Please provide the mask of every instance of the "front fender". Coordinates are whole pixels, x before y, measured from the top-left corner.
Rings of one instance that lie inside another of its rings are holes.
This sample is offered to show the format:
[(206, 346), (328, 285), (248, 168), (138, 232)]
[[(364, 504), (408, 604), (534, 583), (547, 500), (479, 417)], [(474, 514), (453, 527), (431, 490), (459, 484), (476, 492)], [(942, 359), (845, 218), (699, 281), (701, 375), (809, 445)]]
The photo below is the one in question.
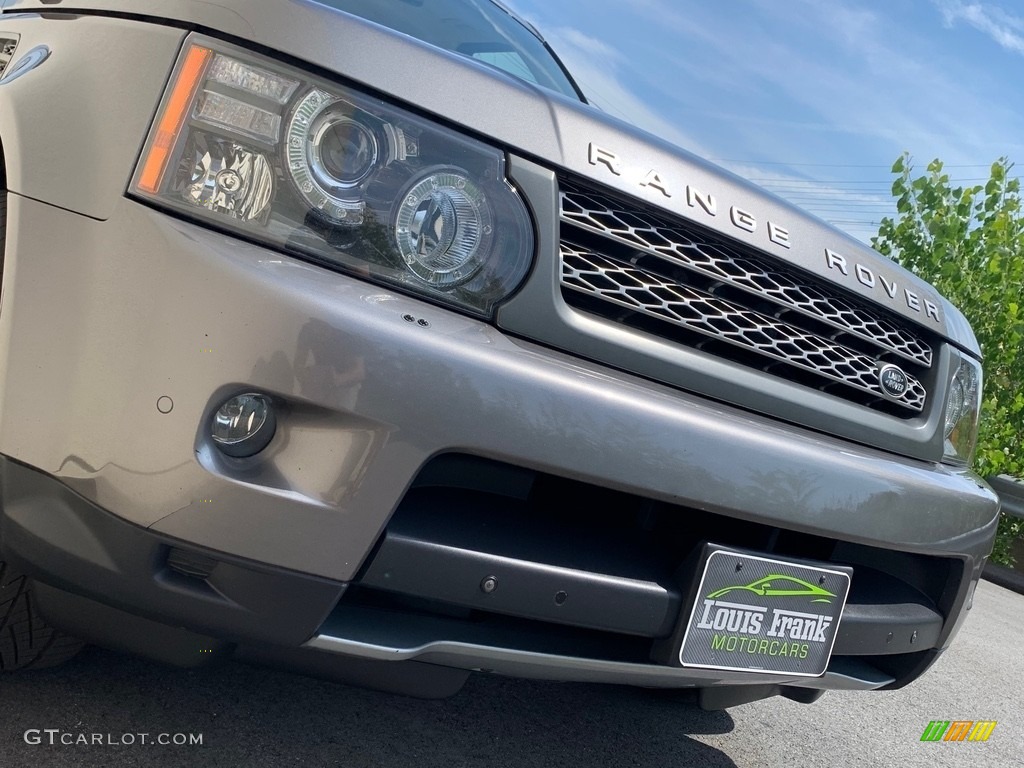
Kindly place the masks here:
[(185, 32), (181, 30), (149, 23), (98, 16), (49, 16), (23, 14), (0, 17), (0, 31), (20, 35), (15, 60), (36, 46), (46, 46), (50, 54), (33, 70), (10, 81), (0, 81), (0, 141), (4, 147), (7, 187), (12, 192), (102, 220), (108, 219), (123, 195)]

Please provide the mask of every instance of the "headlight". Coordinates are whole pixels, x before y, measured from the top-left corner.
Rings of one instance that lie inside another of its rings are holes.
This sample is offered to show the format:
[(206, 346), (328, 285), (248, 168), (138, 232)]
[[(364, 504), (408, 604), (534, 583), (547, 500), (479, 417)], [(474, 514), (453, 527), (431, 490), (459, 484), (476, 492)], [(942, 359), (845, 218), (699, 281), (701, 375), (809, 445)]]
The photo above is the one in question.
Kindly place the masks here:
[(980, 364), (964, 355), (960, 361), (949, 384), (945, 413), (944, 436), (944, 454), (946, 459), (966, 463), (972, 460), (977, 437), (982, 387), (982, 373)]
[(506, 179), (503, 152), (371, 96), (227, 45), (192, 37), (185, 45), (130, 187), (140, 197), (333, 268), (402, 288), (483, 316), (515, 290), (530, 268), (534, 246), (531, 222), (524, 203)]

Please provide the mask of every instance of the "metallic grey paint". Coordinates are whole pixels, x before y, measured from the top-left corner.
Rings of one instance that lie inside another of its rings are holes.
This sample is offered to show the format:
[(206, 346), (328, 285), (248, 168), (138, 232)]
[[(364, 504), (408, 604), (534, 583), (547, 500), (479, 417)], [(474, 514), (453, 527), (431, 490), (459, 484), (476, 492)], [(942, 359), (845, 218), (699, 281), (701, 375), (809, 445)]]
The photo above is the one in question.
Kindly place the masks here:
[(0, 139), (6, 148), (7, 182), (11, 191), (98, 219), (106, 219), (122, 197), (183, 36), (180, 30), (110, 18), (50, 20), (34, 16), (12, 20), (0, 15), (0, 32), (15, 25), (22, 36), (18, 52), (24, 52), (38, 45), (46, 45), (53, 51), (48, 59), (31, 72), (0, 87)]
[[(16, 27), (25, 50), (45, 43), (53, 54), (35, 70), (0, 88), (0, 132), (10, 194), (0, 338), (0, 453), (52, 475), (86, 498), (130, 522), (216, 551), (343, 582), (356, 574), (411, 480), (428, 459), (447, 450), (476, 454), (692, 508), (867, 545), (958, 558), (967, 566), (941, 643), (947, 645), (966, 613), (961, 610), (990, 548), (997, 517), (997, 497), (970, 472), (825, 435), (830, 418), (845, 421), (847, 436), (868, 443), (887, 427), (851, 406), (826, 408), (818, 395), (778, 386), (760, 401), (765, 411), (781, 399), (821, 417), (807, 429), (726, 405), (509, 335), (490, 325), (181, 220), (124, 197), (131, 171), (185, 32), (172, 26), (69, 12), (100, 9), (141, 16), (156, 15), (250, 41), (367, 85), (515, 150), (514, 174), (533, 204), (546, 200), (558, 165), (666, 208), (661, 191), (637, 186), (638, 175), (653, 167), (791, 228), (790, 261), (827, 278), (824, 249), (838, 250), (934, 297), (932, 289), (854, 241), (709, 164), (565, 98), (315, 4), (133, 0), (0, 0), (6, 11), (46, 10), (47, 17), (0, 16), (0, 33)], [(400, 652), (430, 662), (534, 676), (675, 685), (704, 681), (675, 670), (503, 653), (443, 645)], [(267, 392), (279, 403), (278, 432), (267, 451), (243, 465), (226, 462), (207, 440), (208, 419), (226, 396), (249, 390)], [(586, 153), (590, 142), (623, 148), (636, 164), (621, 176), (597, 177)], [(897, 434), (892, 444), (906, 453), (934, 453), (937, 418)], [(552, 264), (557, 235), (553, 210), (534, 210), (541, 236), (535, 277)], [(546, 281), (535, 279), (501, 314), (501, 323), (523, 327)], [(943, 333), (973, 354), (978, 348), (961, 314), (939, 298)], [(626, 331), (573, 318), (565, 345), (587, 356), (586, 335), (619, 335), (628, 347)], [(313, 645), (362, 657), (396, 658), (400, 653), (323, 636)], [(722, 365), (716, 373), (742, 398), (758, 388), (754, 376)], [(699, 221), (762, 247), (764, 232), (745, 233), (720, 215)], [(847, 286), (926, 327), (918, 314), (855, 282)], [(890, 681), (838, 676), (822, 678), (826, 687), (872, 688)], [(632, 341), (668, 366), (677, 361), (656, 346)], [(945, 346), (937, 364), (945, 376), (956, 354)], [(500, 98), (503, 109), (480, 108)]]

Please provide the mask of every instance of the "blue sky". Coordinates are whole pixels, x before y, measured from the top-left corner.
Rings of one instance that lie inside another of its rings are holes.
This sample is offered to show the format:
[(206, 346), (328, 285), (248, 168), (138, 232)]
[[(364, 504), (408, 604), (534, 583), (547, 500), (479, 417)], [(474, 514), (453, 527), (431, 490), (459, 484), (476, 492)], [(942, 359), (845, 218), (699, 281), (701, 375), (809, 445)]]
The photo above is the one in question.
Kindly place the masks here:
[(596, 0), (504, 0), (542, 32), (595, 103), (607, 110), (755, 181), (866, 241), (875, 232), (882, 216), (892, 212), (890, 164), (906, 149), (921, 170), (933, 158), (943, 159), (953, 179), (985, 179), (990, 162), (1003, 155), (1024, 162), (1024, 1), (970, 2), (963, 0)]

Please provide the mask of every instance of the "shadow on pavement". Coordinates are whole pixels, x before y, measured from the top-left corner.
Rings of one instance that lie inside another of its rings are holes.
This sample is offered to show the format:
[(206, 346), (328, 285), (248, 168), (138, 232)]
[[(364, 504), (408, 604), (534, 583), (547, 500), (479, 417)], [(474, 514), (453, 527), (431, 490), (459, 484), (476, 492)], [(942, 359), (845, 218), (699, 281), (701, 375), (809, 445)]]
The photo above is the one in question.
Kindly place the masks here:
[[(360, 767), (500, 766), (636, 766), (654, 768), (694, 765), (710, 768), (736, 765), (728, 756), (688, 735), (731, 732), (734, 720), (725, 712), (705, 712), (675, 696), (626, 688), (537, 682), (473, 676), (459, 695), (443, 701), (423, 701), (337, 685), (286, 673), (237, 664), (202, 670), (177, 670), (90, 647), (74, 661), (58, 669), (0, 678), (0, 765), (7, 766), (263, 766), (303, 765)], [(202, 734), (202, 746), (141, 745), (142, 732), (153, 742), (159, 734)], [(100, 733), (105, 744), (60, 746), (60, 740), (78, 740)], [(24, 733), (38, 728), (40, 745), (26, 745)], [(59, 729), (52, 747), (43, 729)], [(121, 744), (130, 733), (135, 744)]]

